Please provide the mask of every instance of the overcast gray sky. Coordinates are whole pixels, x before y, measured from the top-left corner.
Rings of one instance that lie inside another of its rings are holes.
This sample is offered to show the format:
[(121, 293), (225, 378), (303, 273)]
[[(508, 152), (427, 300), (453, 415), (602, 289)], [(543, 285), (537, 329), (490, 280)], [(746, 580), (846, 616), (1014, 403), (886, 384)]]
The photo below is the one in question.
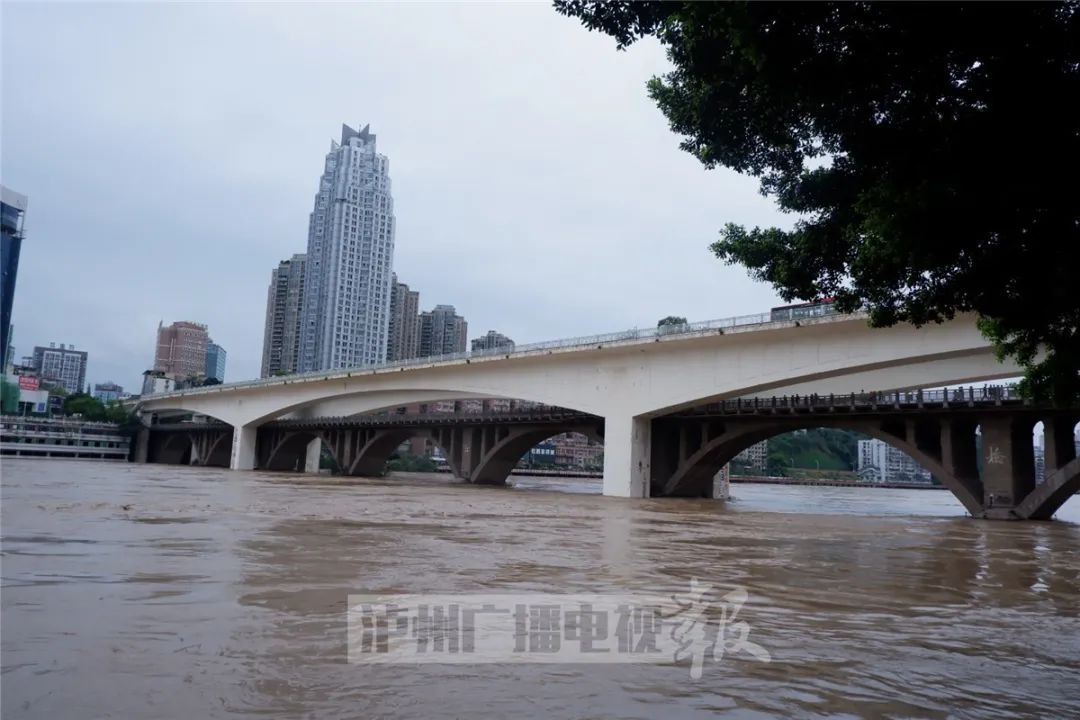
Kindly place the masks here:
[(420, 293), (421, 306), (453, 303), (469, 322), (470, 338), (495, 328), (521, 343), (653, 325), (668, 313), (699, 320), (763, 311), (779, 301), (770, 287), (750, 281), (742, 268), (724, 266), (706, 249), (723, 223), (790, 224), (757, 190), (757, 182), (725, 170), (707, 171), (677, 147), (679, 141), (645, 92), (645, 81), (668, 65), (658, 44), (644, 41), (625, 52), (544, 4), (64, 4), (2, 3), (2, 182), (30, 198), (14, 308), (16, 358), (38, 344), (68, 342), (90, 352), (88, 381), (114, 380), (137, 392), (141, 372), (152, 364), (157, 323), (183, 319), (208, 323), (212, 337), (228, 350), (227, 381), (258, 376), (268, 275), (279, 260), (306, 249), (307, 222), (325, 153), (343, 124), (370, 124), (390, 162), (397, 223), (395, 272)]

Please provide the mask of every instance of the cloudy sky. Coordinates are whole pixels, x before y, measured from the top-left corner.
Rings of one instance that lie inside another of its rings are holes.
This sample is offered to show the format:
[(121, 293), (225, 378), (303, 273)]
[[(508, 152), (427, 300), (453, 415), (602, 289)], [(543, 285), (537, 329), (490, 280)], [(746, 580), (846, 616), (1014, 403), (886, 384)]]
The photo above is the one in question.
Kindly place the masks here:
[(279, 260), (306, 249), (307, 221), (326, 151), (343, 124), (370, 125), (390, 163), (397, 222), (395, 272), (421, 294), (421, 306), (452, 303), (468, 319), (471, 338), (495, 328), (520, 343), (652, 325), (668, 313), (699, 320), (758, 312), (778, 302), (770, 287), (752, 282), (741, 268), (724, 266), (706, 250), (724, 222), (790, 225), (757, 190), (757, 182), (726, 170), (706, 171), (684, 152), (645, 92), (644, 82), (667, 67), (660, 47), (648, 41), (619, 53), (610, 38), (589, 32), (544, 4), (61, 4), (5, 2), (2, 7), (2, 182), (30, 198), (14, 310), (16, 358), (50, 340), (90, 351), (88, 381), (112, 380), (135, 389), (152, 360), (157, 323), (184, 319), (208, 323), (213, 339), (228, 349), (228, 381), (258, 376), (268, 275)]

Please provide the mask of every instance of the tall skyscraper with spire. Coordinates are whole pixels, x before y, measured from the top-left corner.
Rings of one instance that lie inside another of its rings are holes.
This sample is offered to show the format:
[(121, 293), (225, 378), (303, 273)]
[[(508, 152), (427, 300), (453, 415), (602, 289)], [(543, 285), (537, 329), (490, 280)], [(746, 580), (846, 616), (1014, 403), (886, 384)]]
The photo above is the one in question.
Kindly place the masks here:
[(332, 142), (324, 167), (310, 220), (304, 283), (303, 319), (301, 329), (300, 372), (371, 365), (386, 360), (391, 296), (391, 280), (395, 225), (388, 158), (376, 152), (376, 138), (367, 125), (359, 132), (343, 124), (340, 142)]

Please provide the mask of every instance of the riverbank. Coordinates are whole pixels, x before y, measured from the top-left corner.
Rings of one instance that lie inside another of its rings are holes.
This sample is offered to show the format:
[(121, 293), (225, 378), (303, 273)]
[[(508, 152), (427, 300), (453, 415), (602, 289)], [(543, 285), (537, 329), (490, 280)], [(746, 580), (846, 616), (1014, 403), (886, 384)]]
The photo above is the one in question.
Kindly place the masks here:
[(827, 479), (801, 479), (786, 477), (749, 476), (730, 476), (730, 482), (736, 484), (745, 483), (777, 485), (818, 486), (843, 487), (857, 487), (893, 489), (946, 490), (944, 486), (921, 483), (874, 483), (858, 481)]

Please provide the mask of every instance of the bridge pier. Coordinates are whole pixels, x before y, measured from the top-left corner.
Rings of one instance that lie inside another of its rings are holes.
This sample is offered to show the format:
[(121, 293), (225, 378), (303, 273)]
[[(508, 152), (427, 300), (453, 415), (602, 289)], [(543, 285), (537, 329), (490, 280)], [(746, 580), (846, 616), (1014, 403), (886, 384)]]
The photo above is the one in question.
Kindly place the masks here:
[(233, 427), (233, 439), (230, 463), (230, 470), (253, 470), (255, 465), (257, 434), (257, 426), (253, 424)]
[(150, 428), (144, 426), (140, 428), (135, 437), (134, 448), (133, 461), (137, 463), (147, 463), (151, 438)]
[(310, 474), (315, 474), (319, 473), (322, 450), (322, 442), (321, 438), (316, 437), (307, 444), (305, 455), (304, 472)]
[(650, 418), (640, 417), (608, 416), (604, 422), (604, 449), (603, 494), (607, 496), (642, 498), (650, 496), (649, 488), (652, 471), (652, 438), (653, 422)]
[(1007, 519), (1013, 516), (1014, 508), (1035, 488), (1035, 468), (1032, 435), (1033, 422), (1020, 417), (1003, 416), (984, 419), (981, 425), (982, 454), (983, 516), (994, 519)]

